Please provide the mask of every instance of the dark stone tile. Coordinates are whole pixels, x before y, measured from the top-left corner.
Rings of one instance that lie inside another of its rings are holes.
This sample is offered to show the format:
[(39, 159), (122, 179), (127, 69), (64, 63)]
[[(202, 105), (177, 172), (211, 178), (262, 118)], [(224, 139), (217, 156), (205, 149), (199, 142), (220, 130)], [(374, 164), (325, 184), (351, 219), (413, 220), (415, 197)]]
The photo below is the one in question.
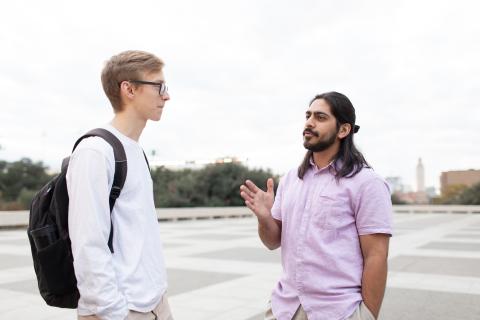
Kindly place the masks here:
[(466, 320), (476, 320), (480, 319), (480, 296), (478, 295), (452, 293), (407, 289), (391, 288), (387, 288), (379, 320), (415, 320), (419, 319), (426, 320), (455, 320), (459, 319)]
[(167, 274), (169, 287), (167, 292), (169, 296), (173, 296), (205, 287), (227, 281), (243, 277), (244, 275), (226, 273), (201, 271), (182, 269), (167, 269)]
[(466, 243), (452, 242), (445, 242), (438, 241), (434, 242), (431, 242), (424, 245), (419, 248), (428, 249), (450, 250), (465, 251), (480, 251), (480, 243), (464, 242)]
[(236, 248), (209, 252), (196, 255), (193, 255), (193, 257), (211, 258), (213, 259), (230, 260), (248, 261), (255, 262), (266, 262), (281, 263), (280, 250), (271, 251), (267, 249), (260, 248), (240, 247)]
[[(471, 320), (476, 320), (480, 319), (480, 296), (476, 295), (438, 292), (408, 289), (387, 288), (379, 320), (415, 320), (419, 319), (426, 320), (450, 320), (454, 319)], [(264, 312), (262, 312), (245, 320), (264, 320)]]
[(412, 272), (430, 274), (438, 274), (458, 276), (480, 277), (480, 259), (456, 258), (426, 257), (418, 256), (399, 256), (389, 260), (389, 270), (391, 271)]
[[(167, 269), (168, 281), (169, 285), (168, 290), (168, 295), (171, 296), (191, 291), (212, 285), (242, 277), (244, 275), (214, 272), (209, 272), (179, 269)], [(32, 293), (37, 294), (39, 293), (36, 280), (30, 280), (0, 284), (0, 289), (8, 290), (25, 293)]]

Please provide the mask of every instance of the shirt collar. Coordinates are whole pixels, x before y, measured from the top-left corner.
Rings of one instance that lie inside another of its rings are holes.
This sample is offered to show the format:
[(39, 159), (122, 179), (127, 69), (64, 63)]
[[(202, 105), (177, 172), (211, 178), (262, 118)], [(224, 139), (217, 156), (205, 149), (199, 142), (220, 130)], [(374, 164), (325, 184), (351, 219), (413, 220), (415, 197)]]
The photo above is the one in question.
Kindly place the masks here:
[(335, 159), (325, 166), (321, 168), (318, 168), (313, 159), (313, 155), (312, 155), (309, 160), (309, 162), (315, 174), (328, 170), (330, 173), (335, 174), (337, 173), (336, 167), (341, 164), (341, 160), (339, 159)]

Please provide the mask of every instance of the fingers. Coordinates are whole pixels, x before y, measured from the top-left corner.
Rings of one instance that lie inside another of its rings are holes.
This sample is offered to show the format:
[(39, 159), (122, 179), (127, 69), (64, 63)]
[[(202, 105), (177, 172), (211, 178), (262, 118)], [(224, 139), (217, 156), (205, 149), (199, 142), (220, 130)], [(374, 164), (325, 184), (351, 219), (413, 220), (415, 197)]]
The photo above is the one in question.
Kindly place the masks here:
[(256, 193), (261, 190), (252, 182), (253, 181), (248, 180), (247, 179), (245, 184), (251, 192)]
[(248, 189), (245, 185), (242, 185), (240, 188), (241, 194), (242, 192), (244, 193), (251, 198), (254, 198), (255, 194)]
[(274, 180), (271, 178), (270, 177), (267, 181), (267, 193), (273, 193), (274, 191)]
[(254, 200), (252, 196), (251, 196), (246, 192), (242, 191), (240, 194), (242, 198), (246, 201), (253, 203)]

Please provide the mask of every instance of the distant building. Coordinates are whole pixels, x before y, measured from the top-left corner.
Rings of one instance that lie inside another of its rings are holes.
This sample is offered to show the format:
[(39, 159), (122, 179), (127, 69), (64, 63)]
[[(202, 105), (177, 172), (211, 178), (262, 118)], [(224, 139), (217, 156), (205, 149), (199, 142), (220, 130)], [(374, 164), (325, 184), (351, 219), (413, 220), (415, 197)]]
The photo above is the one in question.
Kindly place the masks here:
[(469, 169), (471, 170), (463, 170), (442, 172), (440, 178), (441, 188), (441, 192), (443, 196), (449, 186), (458, 185), (464, 185), (470, 187), (475, 184), (480, 183), (480, 170)]
[(416, 172), (417, 192), (424, 192), (425, 190), (425, 172), (424, 167), (422, 163), (422, 159), (420, 158), (419, 157), (418, 162), (416, 169)]
[(388, 184), (390, 188), (390, 192), (393, 194), (394, 193), (399, 193), (404, 192), (404, 186), (403, 186), (401, 177), (395, 176), (393, 177), (386, 177), (385, 179)]
[(427, 195), (430, 199), (437, 197), (438, 195), (436, 191), (436, 188), (432, 186), (425, 188), (425, 191)]
[(428, 204), (429, 200), (426, 193), (424, 192), (401, 192), (395, 194), (398, 200), (402, 201), (406, 204)]
[(409, 204), (428, 204), (432, 198), (436, 195), (434, 187), (425, 188), (425, 169), (421, 158), (419, 158), (416, 168), (416, 191), (413, 191), (411, 187), (406, 185), (403, 185), (400, 177), (390, 177), (384, 178), (390, 186), (392, 194), (400, 201)]

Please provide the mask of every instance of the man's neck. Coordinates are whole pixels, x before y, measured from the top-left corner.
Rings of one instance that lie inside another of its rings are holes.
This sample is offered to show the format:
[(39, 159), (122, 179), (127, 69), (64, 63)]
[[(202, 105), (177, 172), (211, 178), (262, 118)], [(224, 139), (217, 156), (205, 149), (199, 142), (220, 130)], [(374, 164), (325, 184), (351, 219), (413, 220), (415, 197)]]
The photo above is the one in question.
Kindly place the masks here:
[(134, 115), (127, 112), (128, 108), (127, 110), (120, 112), (116, 113), (110, 124), (116, 129), (126, 136), (138, 142), (144, 128), (146, 124), (145, 120), (140, 119)]
[(327, 166), (328, 165), (332, 162), (339, 151), (339, 146), (338, 144), (334, 144), (329, 148), (325, 150), (318, 152), (313, 152), (313, 160), (315, 164), (318, 168), (322, 168)]

